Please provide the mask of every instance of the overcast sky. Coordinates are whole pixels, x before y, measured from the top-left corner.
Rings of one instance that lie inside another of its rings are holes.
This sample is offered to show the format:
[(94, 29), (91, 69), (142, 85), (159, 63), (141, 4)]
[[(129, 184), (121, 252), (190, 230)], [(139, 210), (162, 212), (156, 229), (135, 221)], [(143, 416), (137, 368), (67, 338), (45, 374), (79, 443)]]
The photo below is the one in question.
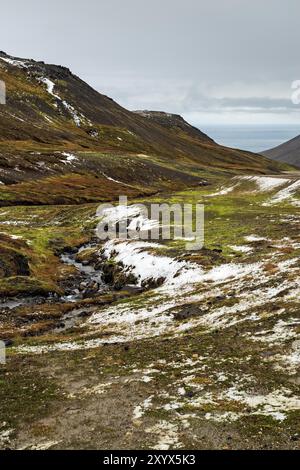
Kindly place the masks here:
[(108, 95), (129, 109), (153, 109), (179, 113), (197, 125), (215, 123), (299, 123), (300, 107), (291, 103), (291, 83), (295, 80), (300, 80), (300, 0), (59, 0), (10, 0), (0, 4), (0, 49), (10, 54), (65, 65), (99, 91)]

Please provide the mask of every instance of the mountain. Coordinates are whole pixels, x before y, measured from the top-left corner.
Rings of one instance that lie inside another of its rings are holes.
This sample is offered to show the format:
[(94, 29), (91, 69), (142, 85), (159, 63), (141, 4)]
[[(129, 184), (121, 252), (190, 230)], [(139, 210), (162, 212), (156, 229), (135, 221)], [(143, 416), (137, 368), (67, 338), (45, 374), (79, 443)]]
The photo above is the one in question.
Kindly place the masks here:
[(276, 161), (284, 162), (292, 165), (300, 167), (300, 135), (272, 149), (266, 151), (261, 154)]
[(5, 81), (7, 93), (6, 105), (0, 105), (0, 205), (15, 204), (62, 204), (111, 200), (121, 193), (134, 196), (156, 192), (163, 189), (179, 189), (198, 184), (215, 174), (256, 173), (280, 172), (283, 165), (254, 154), (220, 146), (199, 130), (190, 125), (180, 116), (151, 111), (133, 112), (126, 110), (111, 99), (97, 92), (67, 68), (29, 59), (22, 59), (0, 52), (0, 80)]
[(178, 134), (184, 136), (189, 136), (193, 138), (202, 142), (206, 142), (215, 143), (211, 138), (197, 128), (191, 125), (184, 120), (182, 116), (175, 114), (168, 113), (159, 111), (137, 110), (135, 113), (146, 118), (151, 122), (158, 124), (163, 127), (171, 131), (178, 136)]

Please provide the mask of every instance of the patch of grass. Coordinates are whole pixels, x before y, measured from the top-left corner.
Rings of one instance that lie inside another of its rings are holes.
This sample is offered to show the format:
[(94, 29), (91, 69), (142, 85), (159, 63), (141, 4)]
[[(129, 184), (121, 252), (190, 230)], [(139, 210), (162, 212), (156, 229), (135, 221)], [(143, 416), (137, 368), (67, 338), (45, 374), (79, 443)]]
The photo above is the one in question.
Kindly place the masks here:
[(48, 415), (50, 411), (52, 402), (59, 400), (60, 395), (59, 388), (55, 382), (35, 368), (28, 367), (28, 363), (24, 363), (21, 358), (17, 358), (10, 357), (8, 367), (0, 366), (0, 399), (1, 403), (0, 414), (0, 422), (6, 422), (10, 427), (25, 426), (32, 423), (32, 421)]

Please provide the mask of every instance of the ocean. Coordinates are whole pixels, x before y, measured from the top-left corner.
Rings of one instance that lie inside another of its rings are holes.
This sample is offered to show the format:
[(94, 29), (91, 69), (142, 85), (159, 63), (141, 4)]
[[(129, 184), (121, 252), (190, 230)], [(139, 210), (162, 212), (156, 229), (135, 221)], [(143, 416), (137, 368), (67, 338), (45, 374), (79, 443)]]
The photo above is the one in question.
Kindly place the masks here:
[(199, 128), (220, 144), (226, 146), (254, 152), (261, 152), (277, 146), (293, 138), (300, 134), (300, 122), (299, 125), (227, 125), (206, 125), (208, 126), (203, 125)]

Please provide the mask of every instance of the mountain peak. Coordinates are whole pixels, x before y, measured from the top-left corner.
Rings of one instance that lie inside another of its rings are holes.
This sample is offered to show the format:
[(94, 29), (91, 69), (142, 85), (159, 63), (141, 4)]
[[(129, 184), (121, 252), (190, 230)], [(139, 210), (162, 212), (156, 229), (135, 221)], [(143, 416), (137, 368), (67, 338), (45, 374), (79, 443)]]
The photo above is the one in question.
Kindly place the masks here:
[(188, 123), (181, 115), (162, 111), (139, 110), (135, 111), (135, 113), (153, 122), (158, 124), (163, 127), (167, 128), (168, 130), (172, 130), (178, 132), (183, 132), (193, 138), (199, 140), (206, 142), (215, 142), (211, 138), (197, 128)]

